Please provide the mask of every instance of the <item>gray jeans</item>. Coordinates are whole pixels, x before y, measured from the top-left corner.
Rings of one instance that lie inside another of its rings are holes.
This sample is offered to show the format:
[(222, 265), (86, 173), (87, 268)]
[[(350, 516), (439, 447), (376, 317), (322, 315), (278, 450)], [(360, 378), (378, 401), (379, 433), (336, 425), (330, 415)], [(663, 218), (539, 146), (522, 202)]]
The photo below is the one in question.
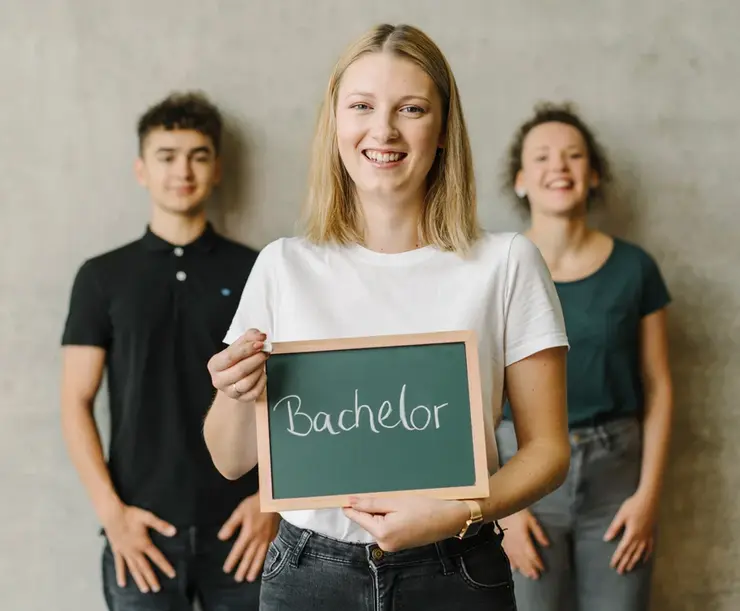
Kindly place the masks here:
[[(602, 538), (622, 503), (636, 491), (639, 481), (642, 449), (641, 428), (637, 420), (628, 418), (613, 421), (601, 426), (572, 429), (570, 435), (572, 453), (570, 469), (565, 484), (530, 508), (540, 523), (551, 545), (547, 548), (537, 547), (546, 569), (536, 582), (515, 571), (514, 578), (516, 599), (519, 611), (645, 611), (648, 607), (652, 562), (639, 562), (631, 572), (621, 575), (609, 566), (620, 537), (605, 543)], [(517, 445), (513, 424), (504, 420), (496, 432), (502, 463), (506, 462), (516, 453)]]

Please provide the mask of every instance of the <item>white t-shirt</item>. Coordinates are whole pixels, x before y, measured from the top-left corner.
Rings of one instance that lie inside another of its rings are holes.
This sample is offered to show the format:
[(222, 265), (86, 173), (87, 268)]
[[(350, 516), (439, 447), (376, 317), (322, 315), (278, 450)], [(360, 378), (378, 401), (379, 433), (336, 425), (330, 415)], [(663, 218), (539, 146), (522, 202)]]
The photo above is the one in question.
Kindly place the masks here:
[[(502, 412), (505, 367), (543, 349), (568, 345), (560, 303), (548, 270), (537, 247), (523, 235), (514, 233), (486, 233), (465, 257), (430, 246), (397, 254), (382, 254), (359, 246), (317, 246), (302, 238), (281, 238), (263, 248), (249, 277), (230, 328), (223, 341), (230, 344), (251, 327), (263, 332), (275, 342), (444, 331), (471, 330), (477, 333), (485, 422), (485, 431), (489, 472), (494, 473), (498, 467), (498, 455), (494, 433)], [(345, 517), (341, 509), (283, 511), (282, 517), (293, 524), (340, 540), (369, 543), (373, 536)]]

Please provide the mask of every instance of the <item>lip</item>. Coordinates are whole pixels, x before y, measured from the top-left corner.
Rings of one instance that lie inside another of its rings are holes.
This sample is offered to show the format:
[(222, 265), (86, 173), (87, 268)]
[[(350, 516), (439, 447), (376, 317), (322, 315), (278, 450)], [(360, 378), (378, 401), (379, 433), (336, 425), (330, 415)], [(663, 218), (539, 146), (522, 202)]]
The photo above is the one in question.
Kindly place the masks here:
[[(382, 149), (368, 148), (366, 149), (362, 149), (361, 153), (364, 159), (378, 169), (390, 169), (395, 168), (402, 164), (408, 156), (408, 152), (389, 149)], [(366, 153), (370, 151), (382, 154), (397, 154), (401, 156), (398, 160), (385, 162), (377, 161), (368, 157)]]
[[(567, 191), (571, 190), (575, 188), (575, 182), (571, 179), (556, 179), (546, 183), (545, 187), (549, 190), (556, 191)], [(558, 184), (563, 183), (565, 184)]]
[(176, 187), (173, 189), (177, 195), (183, 196), (186, 195), (190, 195), (194, 193), (197, 187), (193, 186), (188, 186)]

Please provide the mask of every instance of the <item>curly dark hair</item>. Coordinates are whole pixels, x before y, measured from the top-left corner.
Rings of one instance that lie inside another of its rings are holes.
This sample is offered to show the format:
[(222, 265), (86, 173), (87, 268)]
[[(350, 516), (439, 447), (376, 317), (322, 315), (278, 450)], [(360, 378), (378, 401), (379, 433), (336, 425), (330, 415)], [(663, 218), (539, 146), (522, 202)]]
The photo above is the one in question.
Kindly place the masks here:
[(199, 91), (174, 92), (163, 100), (152, 106), (139, 118), (137, 127), (140, 153), (142, 152), (146, 138), (153, 130), (162, 128), (166, 130), (194, 130), (210, 138), (217, 156), (220, 152), (223, 120), (220, 111), (208, 98), (205, 94)]
[(516, 199), (517, 204), (527, 213), (531, 210), (529, 200), (527, 196), (521, 198), (517, 197), (514, 190), (517, 175), (522, 167), (522, 151), (525, 138), (533, 128), (543, 124), (555, 122), (569, 125), (577, 129), (584, 139), (588, 152), (590, 167), (599, 175), (599, 185), (590, 190), (587, 204), (590, 208), (593, 204), (603, 200), (605, 186), (611, 179), (609, 163), (604, 150), (589, 127), (585, 123), (576, 112), (574, 104), (570, 102), (559, 104), (548, 102), (541, 102), (535, 106), (533, 115), (519, 127), (514, 136), (508, 149), (503, 176), (503, 191)]

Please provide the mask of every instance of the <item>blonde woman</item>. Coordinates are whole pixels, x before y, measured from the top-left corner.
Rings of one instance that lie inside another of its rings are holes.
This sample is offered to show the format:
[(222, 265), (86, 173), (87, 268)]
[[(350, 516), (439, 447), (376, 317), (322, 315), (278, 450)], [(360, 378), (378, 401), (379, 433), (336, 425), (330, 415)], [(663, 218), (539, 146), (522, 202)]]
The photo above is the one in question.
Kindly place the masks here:
[[(251, 274), (225, 342), (231, 344), (208, 364), (217, 394), (205, 423), (205, 438), (216, 466), (227, 478), (238, 478), (257, 462), (253, 403), (265, 387), (263, 342), (471, 329), (477, 332), (486, 412), (485, 420), (492, 493), (489, 498), (449, 501), (417, 497), (349, 499), (345, 509), (284, 512), (279, 534), (268, 551), (261, 589), (261, 609), (418, 609), (515, 610), (510, 568), (495, 521), (532, 503), (561, 484), (569, 463), (565, 400), (565, 357), (567, 341), (559, 302), (541, 256), (532, 243), (518, 234), (485, 234), (478, 227), (472, 159), (457, 86), (444, 55), (426, 35), (414, 27), (380, 25), (358, 39), (339, 60), (329, 82), (314, 142), (305, 237), (278, 240), (264, 248)], [(494, 432), (505, 392), (512, 402), (521, 446), (517, 457), (499, 472)], [(480, 510), (484, 525), (458, 537)]]

